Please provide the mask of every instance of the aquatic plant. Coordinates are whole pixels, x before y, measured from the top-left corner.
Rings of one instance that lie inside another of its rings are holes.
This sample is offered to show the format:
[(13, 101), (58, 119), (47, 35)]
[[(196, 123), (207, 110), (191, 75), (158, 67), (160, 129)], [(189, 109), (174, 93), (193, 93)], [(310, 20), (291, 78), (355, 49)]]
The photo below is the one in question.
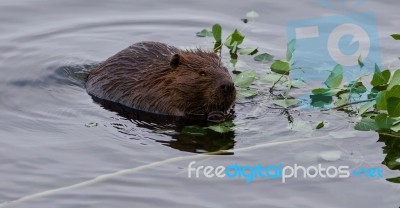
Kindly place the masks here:
[[(343, 83), (343, 69), (341, 65), (336, 65), (331, 71), (328, 77), (324, 82), (324, 87), (312, 89), (310, 97), (310, 105), (317, 108), (325, 108), (322, 110), (341, 110), (353, 115), (360, 116), (360, 120), (355, 126), (355, 130), (366, 131), (371, 130), (388, 133), (395, 136), (400, 137), (400, 69), (394, 71), (389, 69), (381, 71), (378, 65), (375, 65), (374, 72), (371, 80), (368, 80), (372, 87), (368, 89), (365, 84), (365, 75), (359, 77), (354, 80), (347, 83)], [(230, 62), (234, 69), (234, 82), (238, 89), (238, 98), (241, 99), (251, 97), (258, 94), (258, 90), (250, 87), (257, 78), (256, 70), (250, 69), (240, 72), (236, 70), (236, 64), (240, 55), (254, 55), (258, 53), (258, 48), (254, 47), (242, 47), (245, 37), (237, 28), (229, 34), (222, 45), (222, 27), (218, 24), (214, 24), (211, 30), (204, 29), (196, 34), (197, 36), (204, 37), (214, 37), (214, 51), (221, 54), (222, 48), (228, 48), (230, 56)], [(272, 84), (269, 89), (270, 95), (275, 95), (274, 91), (278, 85), (286, 88), (283, 94), (276, 96), (272, 103), (285, 109), (298, 105), (299, 100), (288, 95), (291, 89), (297, 87), (304, 87), (308, 85), (302, 80), (291, 80), (290, 75), (293, 66), (293, 62), (292, 58), (295, 51), (296, 40), (291, 40), (287, 45), (286, 60), (273, 60), (273, 56), (267, 53), (263, 53), (254, 57), (255, 62), (273, 61), (270, 67), (271, 72), (261, 77), (261, 82), (270, 83)], [(358, 61), (360, 69), (365, 67), (360, 54)], [(393, 34), (392, 37), (396, 40), (400, 40), (400, 34)], [(323, 128), (323, 122), (318, 124), (316, 129)], [(220, 133), (225, 132), (218, 128)], [(223, 128), (224, 130), (229, 131), (229, 128)], [(252, 12), (252, 17), (257, 16)]]

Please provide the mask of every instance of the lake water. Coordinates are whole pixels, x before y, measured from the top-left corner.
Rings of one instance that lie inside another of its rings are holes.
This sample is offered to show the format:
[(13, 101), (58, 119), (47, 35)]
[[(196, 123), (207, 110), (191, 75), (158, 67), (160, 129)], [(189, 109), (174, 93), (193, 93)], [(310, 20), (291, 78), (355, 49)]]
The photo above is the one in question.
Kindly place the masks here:
[[(400, 203), (400, 185), (384, 180), (400, 176), (400, 172), (381, 164), (387, 154), (383, 149), (400, 148), (399, 141), (386, 140), (374, 132), (360, 132), (353, 129), (355, 118), (343, 112), (331, 111), (290, 111), (295, 127), (288, 125), (288, 116), (274, 108), (265, 86), (254, 86), (262, 92), (254, 98), (236, 101), (235, 131), (224, 134), (208, 131), (206, 137), (180, 133), (183, 125), (171, 122), (154, 122), (150, 119), (133, 119), (107, 109), (93, 101), (82, 86), (83, 79), (80, 73), (133, 43), (148, 40), (163, 42), (180, 47), (195, 47), (212, 48), (212, 39), (195, 37), (196, 32), (219, 22), (227, 32), (239, 27), (246, 36), (246, 45), (257, 46), (281, 59), (286, 50), (286, 25), (288, 21), (335, 14), (339, 11), (324, 6), (313, 0), (299, 1), (268, 1), (262, 0), (240, 1), (152, 1), (135, 1), (119, 0), (113, 1), (29, 0), (9, 1), (1, 0), (0, 6), (0, 207), (97, 207), (357, 207), (398, 207)], [(284, 183), (277, 179), (257, 179), (247, 184), (244, 179), (216, 178), (188, 178), (187, 167), (191, 161), (197, 161), (196, 166), (203, 165), (292, 165), (297, 164), (305, 166), (320, 164), (327, 166), (348, 165), (352, 171), (358, 168), (382, 168), (384, 178), (293, 178)], [(399, 32), (399, 2), (394, 0), (369, 1), (354, 10), (358, 11), (371, 10), (377, 15), (383, 67), (399, 68), (400, 43), (393, 41), (389, 35)], [(268, 70), (268, 64), (254, 63), (251, 58), (245, 58), (238, 65), (239, 71), (254, 67), (260, 75)], [(261, 16), (247, 24), (240, 21), (251, 10), (257, 11)], [(324, 128), (314, 131), (309, 129), (323, 120), (326, 124)], [(224, 154), (210, 155), (200, 153), (228, 150)], [(226, 53), (224, 61), (229, 63)]]

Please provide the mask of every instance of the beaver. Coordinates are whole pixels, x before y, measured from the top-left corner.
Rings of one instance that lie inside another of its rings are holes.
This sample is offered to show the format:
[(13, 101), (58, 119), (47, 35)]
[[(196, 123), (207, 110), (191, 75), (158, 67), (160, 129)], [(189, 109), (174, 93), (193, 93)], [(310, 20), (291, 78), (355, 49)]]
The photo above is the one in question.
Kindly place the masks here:
[(231, 77), (227, 69), (222, 63), (219, 55), (212, 51), (208, 51), (200, 49), (184, 50), (159, 42), (140, 42), (132, 45), (116, 54), (97, 66), (89, 73), (86, 84), (87, 92), (92, 96), (102, 99), (120, 104), (134, 109), (157, 114), (184, 117), (192, 115), (211, 115), (216, 112), (225, 114), (231, 108), (236, 97), (236, 91)]

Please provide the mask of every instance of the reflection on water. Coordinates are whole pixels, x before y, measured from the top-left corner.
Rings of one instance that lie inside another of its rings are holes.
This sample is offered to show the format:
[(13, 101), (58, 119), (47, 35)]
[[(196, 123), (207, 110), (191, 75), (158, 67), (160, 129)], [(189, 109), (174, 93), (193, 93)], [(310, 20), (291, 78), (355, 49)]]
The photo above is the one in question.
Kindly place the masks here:
[[(197, 119), (190, 120), (186, 118), (170, 116), (159, 115), (145, 112), (126, 107), (120, 104), (100, 99), (92, 96), (93, 100), (101, 105), (106, 110), (114, 111), (120, 116), (131, 122), (137, 127), (141, 128), (145, 128), (158, 133), (170, 136), (172, 138), (167, 140), (155, 139), (154, 140), (164, 145), (181, 151), (197, 153), (212, 152), (231, 149), (234, 147), (234, 131), (230, 131), (226, 133), (219, 133), (208, 130), (203, 134), (186, 134), (182, 131), (186, 126), (197, 125), (200, 127), (210, 125), (205, 121), (200, 121)], [(130, 126), (129, 126), (115, 122), (110, 124), (123, 134), (134, 136), (136, 134), (130, 132), (135, 130)]]
[(60, 66), (53, 66), (46, 69), (53, 72), (43, 77), (39, 77), (38, 79), (18, 79), (14, 81), (9, 82), (10, 85), (14, 85), (17, 87), (33, 87), (31, 88), (38, 87), (50, 87), (56, 85), (76, 85), (83, 88), (89, 71), (97, 65), (95, 64), (86, 64), (82, 65), (69, 65), (58, 67)]
[[(398, 137), (391, 136), (389, 135), (379, 134), (379, 138), (378, 142), (381, 142), (385, 144), (384, 148), (383, 146), (383, 153), (387, 155), (386, 156), (382, 163), (382, 164), (386, 165), (389, 169), (394, 170), (400, 170), (400, 138)], [(388, 181), (395, 183), (400, 183), (400, 176), (396, 177), (387, 178)]]

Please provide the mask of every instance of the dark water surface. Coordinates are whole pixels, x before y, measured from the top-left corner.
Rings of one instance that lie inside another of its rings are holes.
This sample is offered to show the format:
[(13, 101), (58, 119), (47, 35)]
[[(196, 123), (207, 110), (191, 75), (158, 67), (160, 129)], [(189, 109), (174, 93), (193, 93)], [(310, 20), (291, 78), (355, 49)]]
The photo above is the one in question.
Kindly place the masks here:
[[(356, 132), (352, 126), (355, 119), (342, 112), (292, 111), (295, 128), (289, 128), (287, 116), (280, 114), (278, 110), (268, 108), (272, 105), (264, 87), (256, 86), (264, 92), (252, 99), (238, 100), (235, 108), (237, 116), (234, 131), (226, 134), (220, 134), (209, 131), (206, 137), (181, 134), (182, 125), (164, 121), (153, 123), (151, 119), (128, 119), (95, 103), (82, 86), (83, 74), (79, 73), (135, 42), (149, 40), (164, 42), (181, 47), (200, 46), (206, 48), (212, 48), (212, 39), (194, 37), (195, 33), (218, 22), (228, 31), (239, 27), (246, 35), (246, 45), (258, 46), (282, 59), (286, 49), (286, 21), (336, 13), (312, 0), (302, 1), (267, 1), (263, 0), (241, 1), (135, 1), (119, 0), (115, 1), (27, 0), (9, 1), (1, 0), (0, 7), (0, 207), (97, 207), (381, 207), (398, 207), (400, 203), (400, 186), (384, 179), (399, 176), (399, 170), (390, 170), (380, 163), (387, 157), (382, 148), (394, 142), (378, 142), (379, 136), (374, 132)], [(191, 161), (196, 161), (198, 165), (255, 165), (300, 164), (305, 166), (320, 163), (327, 166), (349, 165), (352, 169), (363, 167), (380, 167), (386, 173), (382, 179), (351, 178), (345, 179), (290, 179), (285, 185), (279, 180), (259, 179), (247, 184), (243, 179), (197, 178), (187, 178), (186, 168)], [(376, 11), (384, 67), (399, 68), (400, 44), (394, 45), (389, 35), (398, 32), (400, 24), (399, 2), (394, 0), (369, 1), (359, 9)], [(243, 70), (253, 66), (261, 74), (267, 71), (269, 64), (255, 64), (249, 57), (237, 65)], [(261, 16), (247, 26), (239, 20), (250, 10), (256, 10)], [(222, 149), (229, 150), (230, 154), (205, 156), (198, 153), (218, 151)], [(309, 130), (321, 121), (326, 121), (326, 127), (317, 131)]]

